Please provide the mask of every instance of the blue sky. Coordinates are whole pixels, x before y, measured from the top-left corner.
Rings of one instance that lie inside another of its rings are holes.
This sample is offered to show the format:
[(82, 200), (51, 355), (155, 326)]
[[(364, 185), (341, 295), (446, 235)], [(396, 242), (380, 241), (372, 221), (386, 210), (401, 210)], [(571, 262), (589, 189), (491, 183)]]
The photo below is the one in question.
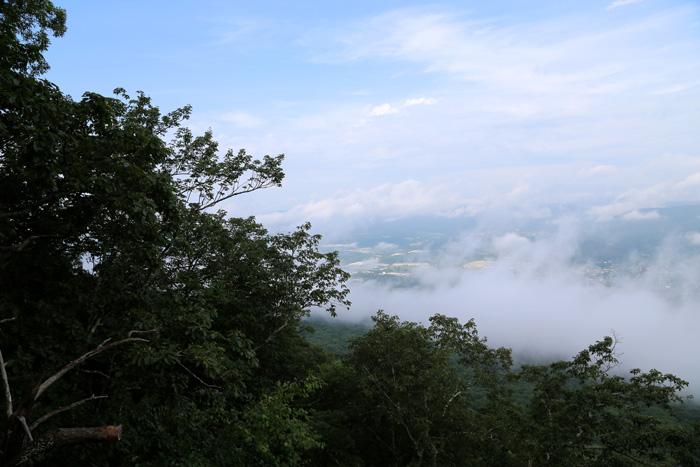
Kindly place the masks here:
[(195, 108), (191, 126), (200, 131), (211, 127), (224, 147), (246, 148), (256, 155), (286, 153), (286, 187), (236, 200), (228, 208), (235, 214), (256, 214), (268, 224), (284, 227), (309, 219), (324, 228), (358, 220), (418, 214), (472, 215), (493, 210), (519, 216), (547, 217), (551, 204), (578, 204), (591, 219), (627, 218), (640, 221), (639, 209), (700, 200), (700, 5), (693, 1), (633, 0), (557, 2), (511, 1), (478, 2), (271, 2), (164, 2), (56, 2), (68, 10), (68, 33), (55, 41), (47, 55), (52, 68), (47, 76), (76, 98), (85, 90), (107, 93), (118, 86), (147, 92), (164, 111), (189, 103)]

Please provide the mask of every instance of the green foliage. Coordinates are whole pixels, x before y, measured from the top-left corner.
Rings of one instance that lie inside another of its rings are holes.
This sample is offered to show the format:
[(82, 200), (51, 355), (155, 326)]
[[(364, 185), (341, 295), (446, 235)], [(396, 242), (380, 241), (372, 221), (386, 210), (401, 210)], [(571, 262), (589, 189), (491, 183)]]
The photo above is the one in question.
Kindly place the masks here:
[(46, 71), (49, 67), (42, 54), (47, 49), (50, 42), (49, 35), (62, 36), (65, 32), (66, 13), (63, 9), (55, 7), (51, 2), (44, 0), (7, 0), (0, 3), (0, 67), (3, 71), (7, 70), (32, 75), (36, 75)]
[(631, 465), (648, 464), (675, 465), (685, 458), (692, 435), (677, 423), (669, 423), (650, 411), (651, 407), (670, 413), (672, 403), (682, 401), (679, 392), (689, 384), (676, 376), (653, 370), (646, 372), (634, 368), (627, 379), (609, 372), (619, 363), (614, 353), (615, 345), (613, 338), (607, 337), (582, 351), (570, 361), (557, 362), (547, 366), (526, 366), (518, 376), (534, 385), (533, 397), (529, 408), (531, 448), (537, 464), (565, 465)]
[[(243, 150), (221, 155), (210, 131), (198, 137), (181, 125), (191, 114), (188, 106), (163, 115), (142, 92), (133, 97), (118, 88), (112, 98), (89, 92), (76, 102), (36, 75), (47, 69), (41, 54), (48, 44), (48, 33), (62, 34), (65, 15), (48, 2), (2, 2), (0, 27), (3, 52), (0, 103), (0, 317), (3, 321), (0, 340), (15, 403), (10, 417), (0, 419), (0, 432), (5, 434), (0, 456), (9, 462), (28, 446), (20, 420), (36, 421), (41, 415), (96, 393), (110, 396), (97, 402), (97, 417), (85, 405), (56, 415), (34, 430), (35, 440), (58, 426), (95, 425), (115, 422), (124, 424), (124, 439), (112, 450), (81, 450), (54, 462), (58, 465), (107, 461), (127, 465), (228, 465), (245, 454), (251, 459), (262, 452), (262, 431), (273, 426), (260, 423), (259, 415), (274, 416), (275, 429), (287, 424), (287, 435), (269, 433), (266, 461), (284, 463), (315, 444), (302, 412), (291, 407), (293, 384), (314, 365), (298, 332), (298, 323), (312, 307), (324, 308), (334, 315), (338, 305), (347, 306), (346, 273), (340, 269), (337, 254), (318, 251), (320, 236), (311, 233), (308, 223), (289, 234), (270, 234), (253, 219), (228, 218), (226, 211), (210, 212), (226, 199), (282, 183), (281, 156), (254, 159)], [(92, 348), (100, 350), (61, 378), (37, 401), (33, 396), (37, 384)], [(140, 336), (119, 350), (100, 351), (106, 339)], [(230, 434), (224, 442), (211, 432)]]
[[(462, 325), (457, 320), (440, 315), (433, 317), (429, 327), (409, 322), (402, 322), (396, 317), (380, 312), (374, 318), (375, 326), (369, 333), (352, 341), (350, 354), (341, 363), (327, 368), (330, 394), (324, 402), (321, 418), (328, 427), (322, 430), (338, 434), (340, 425), (350, 427), (340, 438), (327, 440), (329, 457), (346, 459), (338, 463), (351, 463), (375, 465), (475, 465), (484, 459), (496, 460), (503, 456), (488, 421), (492, 416), (490, 409), (476, 410), (477, 402), (486, 387), (490, 386), (510, 364), (510, 353), (504, 349), (490, 349), (479, 336), (473, 322)], [(472, 363), (470, 376), (465, 378), (459, 370), (456, 358)]]
[(367, 333), (371, 327), (369, 323), (354, 323), (339, 322), (336, 320), (328, 320), (313, 317), (305, 321), (301, 329), (303, 335), (307, 341), (336, 356), (348, 354), (350, 341)]
[(305, 465), (308, 461), (307, 451), (323, 448), (319, 435), (312, 430), (306, 409), (291, 406), (295, 399), (307, 398), (321, 387), (321, 382), (316, 378), (310, 378), (301, 383), (289, 383), (279, 384), (273, 393), (265, 396), (253, 406), (245, 410), (240, 427), (244, 441), (240, 449), (241, 455), (238, 460), (239, 465), (283, 466)]
[[(319, 464), (356, 465), (663, 465), (695, 465), (699, 463), (697, 430), (677, 417), (677, 404), (683, 401), (679, 393), (688, 384), (673, 375), (635, 370), (627, 378), (611, 373), (617, 362), (614, 352), (614, 340), (608, 337), (581, 352), (571, 360), (512, 369), (509, 349), (491, 349), (478, 334), (473, 320), (461, 325), (456, 319), (438, 315), (431, 318), (429, 326), (402, 321), (379, 311), (372, 330), (352, 342), (350, 353), (341, 360), (325, 366), (322, 373), (327, 383), (321, 403), (315, 405), (320, 432), (324, 433), (325, 450), (315, 457)], [(522, 404), (515, 395), (515, 389), (522, 391), (524, 382), (529, 388), (527, 400)]]

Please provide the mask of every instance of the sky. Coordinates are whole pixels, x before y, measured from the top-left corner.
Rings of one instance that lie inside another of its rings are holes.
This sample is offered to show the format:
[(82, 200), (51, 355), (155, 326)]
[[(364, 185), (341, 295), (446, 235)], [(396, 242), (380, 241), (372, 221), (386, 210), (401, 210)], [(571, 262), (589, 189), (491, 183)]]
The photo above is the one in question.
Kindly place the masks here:
[(700, 3), (686, 0), (598, 0), (582, 2), (498, 0), (486, 2), (443, 2), (383, 1), (324, 2), (128, 1), (107, 6), (100, 2), (58, 1), (68, 12), (68, 33), (54, 42), (48, 54), (51, 79), (76, 98), (88, 90), (108, 93), (117, 86), (146, 92), (165, 111), (190, 103), (195, 109), (189, 125), (198, 132), (211, 128), (223, 147), (244, 148), (255, 155), (285, 153), (285, 188), (233, 200), (227, 207), (233, 214), (255, 214), (268, 225), (284, 229), (308, 220), (330, 231), (360, 220), (427, 214), (457, 216), (492, 211), (540, 216), (551, 205), (580, 205), (592, 220), (638, 216), (639, 209), (700, 200)]
[[(475, 219), (476, 228), (435, 251), (433, 264), (418, 271), (422, 287), (402, 290), (371, 282), (353, 283), (350, 319), (363, 319), (380, 307), (405, 318), (422, 320), (435, 311), (477, 321), (492, 342), (537, 355), (569, 355), (614, 329), (622, 337), (629, 366), (658, 367), (688, 377), (700, 396), (700, 343), (694, 338), (700, 322), (700, 230), (668, 232), (642, 274), (611, 287), (590, 283), (574, 260), (585, 232), (628, 224), (631, 231), (664, 219), (664, 208), (700, 203), (700, 4), (696, 0), (476, 1), (332, 1), (124, 1), (117, 3), (56, 1), (68, 11), (68, 34), (54, 41), (46, 57), (52, 67), (47, 77), (77, 99), (85, 90), (109, 94), (115, 87), (145, 91), (164, 112), (190, 103), (195, 109), (188, 126), (199, 133), (211, 128), (223, 148), (245, 148), (254, 155), (285, 153), (285, 186), (232, 199), (224, 207), (234, 216), (254, 215), (272, 230), (288, 230), (308, 219), (328, 241), (352, 241), (353, 229), (381, 224), (382, 220), (434, 217)], [(485, 240), (498, 252), (493, 266), (477, 272), (458, 267)], [(542, 239), (525, 236), (513, 226), (531, 219), (552, 227)], [(671, 272), (681, 292), (673, 301), (664, 296), (663, 286)], [(484, 237), (484, 226), (501, 225), (499, 237)], [(689, 244), (699, 253), (688, 256)]]

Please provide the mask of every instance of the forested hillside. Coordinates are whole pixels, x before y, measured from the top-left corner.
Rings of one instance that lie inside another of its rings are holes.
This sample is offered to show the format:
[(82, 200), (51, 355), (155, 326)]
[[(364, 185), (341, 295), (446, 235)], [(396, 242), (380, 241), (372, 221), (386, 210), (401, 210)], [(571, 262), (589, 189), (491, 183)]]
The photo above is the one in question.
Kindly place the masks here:
[[(368, 333), (349, 331), (352, 343), (329, 352), (308, 342), (305, 319), (313, 308), (334, 315), (349, 308), (347, 279), (336, 254), (319, 252), (319, 238), (307, 223), (287, 234), (271, 234), (253, 218), (239, 218), (221, 208), (224, 200), (283, 185), (282, 155), (254, 157), (245, 152), (220, 148), (210, 131), (198, 136), (186, 127), (190, 107), (163, 113), (145, 94), (117, 89), (113, 97), (87, 92), (77, 101), (41, 76), (49, 68), (43, 57), (51, 38), (64, 34), (66, 13), (45, 0), (0, 1), (0, 387), (0, 466), (18, 466), (435, 465), (700, 465), (699, 429), (676, 415), (686, 381), (668, 373), (634, 370), (623, 378), (615, 373), (615, 340), (606, 336), (568, 361), (514, 368), (509, 349), (490, 347), (474, 324), (435, 314), (429, 324), (409, 323), (379, 311)], [(515, 397), (513, 388), (529, 387), (529, 398)]]

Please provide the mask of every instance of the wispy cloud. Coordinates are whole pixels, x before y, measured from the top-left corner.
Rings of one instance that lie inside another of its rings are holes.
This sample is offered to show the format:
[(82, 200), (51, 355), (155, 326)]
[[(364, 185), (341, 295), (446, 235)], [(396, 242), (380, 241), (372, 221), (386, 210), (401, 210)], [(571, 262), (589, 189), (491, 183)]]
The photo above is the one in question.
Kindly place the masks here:
[(696, 246), (700, 246), (700, 232), (690, 232), (685, 235), (687, 239), (690, 244)]
[(260, 127), (263, 123), (262, 119), (246, 112), (238, 111), (231, 112), (227, 112), (221, 115), (220, 119), (222, 122), (244, 128), (255, 128)]
[(647, 187), (628, 190), (616, 197), (613, 202), (591, 208), (590, 213), (596, 218), (603, 221), (618, 217), (630, 220), (643, 220), (658, 218), (658, 213), (654, 211), (641, 212), (640, 209), (646, 208), (661, 207), (670, 202), (685, 202), (700, 203), (700, 172), (695, 172), (681, 179), (659, 182)]
[(645, 0), (615, 0), (609, 4), (605, 9), (610, 10), (621, 7), (641, 3)]
[(410, 106), (423, 105), (432, 105), (436, 103), (436, 99), (432, 98), (420, 97), (416, 97), (418, 98), (411, 98), (407, 99), (404, 101), (404, 105), (410, 107)]
[(397, 108), (388, 103), (384, 103), (373, 107), (370, 110), (369, 115), (377, 117), (378, 116), (382, 116), (394, 114), (398, 112)]
[[(693, 12), (681, 9), (661, 12), (635, 22), (613, 27), (582, 25), (583, 21), (559, 18), (557, 24), (526, 24), (502, 26), (495, 22), (466, 20), (457, 14), (419, 10), (402, 10), (375, 17), (341, 36), (342, 49), (320, 55), (321, 59), (355, 61), (370, 58), (385, 58), (420, 64), (426, 72), (451, 75), (487, 89), (507, 91), (508, 101), (522, 97), (519, 93), (534, 97), (537, 107), (558, 103), (559, 110), (570, 112), (596, 95), (611, 95), (646, 87), (669, 78), (665, 71), (647, 68), (654, 41)], [(615, 4), (628, 4), (639, 0), (618, 0)], [(660, 51), (666, 41), (659, 40), (655, 45)]]
[(373, 106), (370, 110), (369, 115), (374, 117), (395, 114), (405, 108), (417, 106), (421, 106), (432, 105), (436, 103), (436, 99), (424, 97), (418, 97), (414, 98), (409, 98), (398, 104), (385, 103)]
[(638, 221), (655, 220), (661, 217), (658, 211), (654, 210), (645, 211), (635, 210), (627, 213), (622, 216), (622, 219), (629, 220)]

